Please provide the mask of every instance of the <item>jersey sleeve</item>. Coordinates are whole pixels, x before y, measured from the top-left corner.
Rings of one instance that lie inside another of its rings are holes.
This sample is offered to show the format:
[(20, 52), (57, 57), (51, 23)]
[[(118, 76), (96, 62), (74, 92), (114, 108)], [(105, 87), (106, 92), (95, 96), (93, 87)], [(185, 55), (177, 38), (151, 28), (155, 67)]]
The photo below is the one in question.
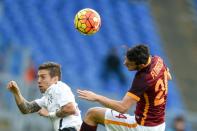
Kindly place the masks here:
[(61, 107), (71, 102), (75, 103), (74, 95), (73, 94), (70, 88), (66, 86), (62, 87), (61, 87), (58, 93), (58, 103), (60, 106)]
[(146, 76), (143, 74), (140, 75), (136, 75), (134, 79), (131, 87), (127, 93), (127, 95), (131, 97), (137, 101), (140, 101), (141, 94), (142, 96), (143, 94), (147, 88), (147, 85)]
[(46, 109), (45, 99), (44, 95), (42, 98), (38, 99), (35, 100), (36, 103), (41, 107), (45, 107)]

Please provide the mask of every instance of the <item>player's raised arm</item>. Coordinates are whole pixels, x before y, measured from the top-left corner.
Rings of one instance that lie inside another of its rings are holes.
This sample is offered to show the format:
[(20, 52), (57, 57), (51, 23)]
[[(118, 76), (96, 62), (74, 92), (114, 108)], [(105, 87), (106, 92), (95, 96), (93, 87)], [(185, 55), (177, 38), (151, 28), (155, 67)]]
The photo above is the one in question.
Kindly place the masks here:
[(15, 81), (10, 81), (7, 86), (7, 89), (11, 91), (9, 92), (12, 92), (13, 96), (14, 95), (16, 103), (18, 107), (21, 112), (21, 113), (26, 114), (36, 112), (40, 110), (41, 109), (35, 101), (29, 102), (23, 97), (17, 84)]

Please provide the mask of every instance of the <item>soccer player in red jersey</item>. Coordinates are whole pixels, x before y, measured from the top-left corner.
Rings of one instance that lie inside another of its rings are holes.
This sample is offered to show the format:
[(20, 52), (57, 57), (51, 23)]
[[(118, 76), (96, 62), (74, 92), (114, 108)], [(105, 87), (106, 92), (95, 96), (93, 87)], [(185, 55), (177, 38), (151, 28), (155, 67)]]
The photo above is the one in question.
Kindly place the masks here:
[[(171, 78), (171, 76), (168, 69), (161, 58), (158, 56), (151, 56), (149, 52), (149, 48), (145, 45), (139, 45), (128, 49), (126, 53), (124, 64), (128, 69), (130, 71), (137, 71), (136, 73), (131, 87), (121, 101), (116, 101), (90, 91), (84, 90), (78, 90), (79, 97), (91, 101), (98, 102), (107, 108), (96, 107), (89, 109), (86, 114), (83, 123), (81, 127), (81, 131), (96, 131), (98, 124), (103, 124), (108, 131), (114, 130), (117, 131), (142, 131), (140, 130), (147, 131), (165, 131), (165, 112), (166, 102), (168, 90), (168, 82)], [(130, 107), (135, 106), (133, 105), (137, 104), (136, 106), (135, 115), (133, 116), (126, 114)]]

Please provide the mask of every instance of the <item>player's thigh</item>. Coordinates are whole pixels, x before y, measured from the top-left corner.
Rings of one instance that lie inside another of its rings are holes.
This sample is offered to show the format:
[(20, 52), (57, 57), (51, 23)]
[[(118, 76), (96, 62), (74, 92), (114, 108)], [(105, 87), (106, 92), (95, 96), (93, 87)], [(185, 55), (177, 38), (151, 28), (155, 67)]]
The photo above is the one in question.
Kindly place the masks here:
[(94, 119), (95, 122), (100, 124), (104, 124), (105, 113), (107, 109), (108, 108), (95, 107), (94, 108), (90, 108), (87, 112), (86, 117), (87, 115), (87, 120), (85, 121), (88, 121), (88, 119)]
[(113, 110), (109, 109), (108, 108), (105, 114), (105, 121), (104, 119), (105, 126), (107, 131), (138, 131), (138, 126), (134, 116), (130, 116), (129, 114), (122, 114)]

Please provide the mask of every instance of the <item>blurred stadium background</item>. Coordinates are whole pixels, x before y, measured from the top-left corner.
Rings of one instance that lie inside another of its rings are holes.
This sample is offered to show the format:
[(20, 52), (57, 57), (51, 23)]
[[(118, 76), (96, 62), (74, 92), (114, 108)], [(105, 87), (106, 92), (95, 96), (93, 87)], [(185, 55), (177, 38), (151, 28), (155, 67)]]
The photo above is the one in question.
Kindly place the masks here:
[[(197, 130), (197, 105), (195, 101), (197, 82), (196, 75), (197, 57), (197, 0), (101, 0), (36, 0), (0, 0), (0, 131), (52, 131), (50, 121), (35, 114), (31, 115), (21, 115), (18, 110), (12, 96), (6, 89), (7, 82), (11, 80), (16, 80), (21, 88), (23, 94), (28, 100), (32, 100), (41, 96), (37, 87), (35, 79), (32, 75), (34, 71), (31, 67), (37, 68), (42, 63), (46, 61), (54, 61), (60, 63), (62, 66), (63, 81), (70, 85), (75, 94), (77, 88), (89, 89), (112, 98), (121, 99), (130, 86), (131, 81), (134, 73), (129, 72), (122, 66), (124, 72), (127, 77), (127, 85), (121, 85), (117, 82), (117, 78), (112, 75), (112, 79), (107, 86), (103, 86), (100, 76), (103, 66), (103, 60), (110, 49), (114, 47), (118, 49), (118, 52), (122, 61), (124, 60), (125, 46), (130, 46), (140, 43), (146, 43), (150, 46), (152, 55), (157, 54), (164, 58), (171, 70), (174, 79), (169, 84), (169, 97), (168, 97), (166, 121), (167, 126), (166, 131), (170, 130), (174, 118), (179, 115), (183, 115), (186, 119), (187, 131)], [(100, 31), (92, 36), (88, 36), (82, 35), (74, 29), (73, 21), (75, 15), (79, 10), (87, 7), (95, 9), (100, 14), (102, 21), (102, 25)], [(76, 94), (76, 97), (83, 116), (87, 109), (98, 104), (88, 102), (78, 99)], [(105, 131), (102, 127), (98, 131)]]

